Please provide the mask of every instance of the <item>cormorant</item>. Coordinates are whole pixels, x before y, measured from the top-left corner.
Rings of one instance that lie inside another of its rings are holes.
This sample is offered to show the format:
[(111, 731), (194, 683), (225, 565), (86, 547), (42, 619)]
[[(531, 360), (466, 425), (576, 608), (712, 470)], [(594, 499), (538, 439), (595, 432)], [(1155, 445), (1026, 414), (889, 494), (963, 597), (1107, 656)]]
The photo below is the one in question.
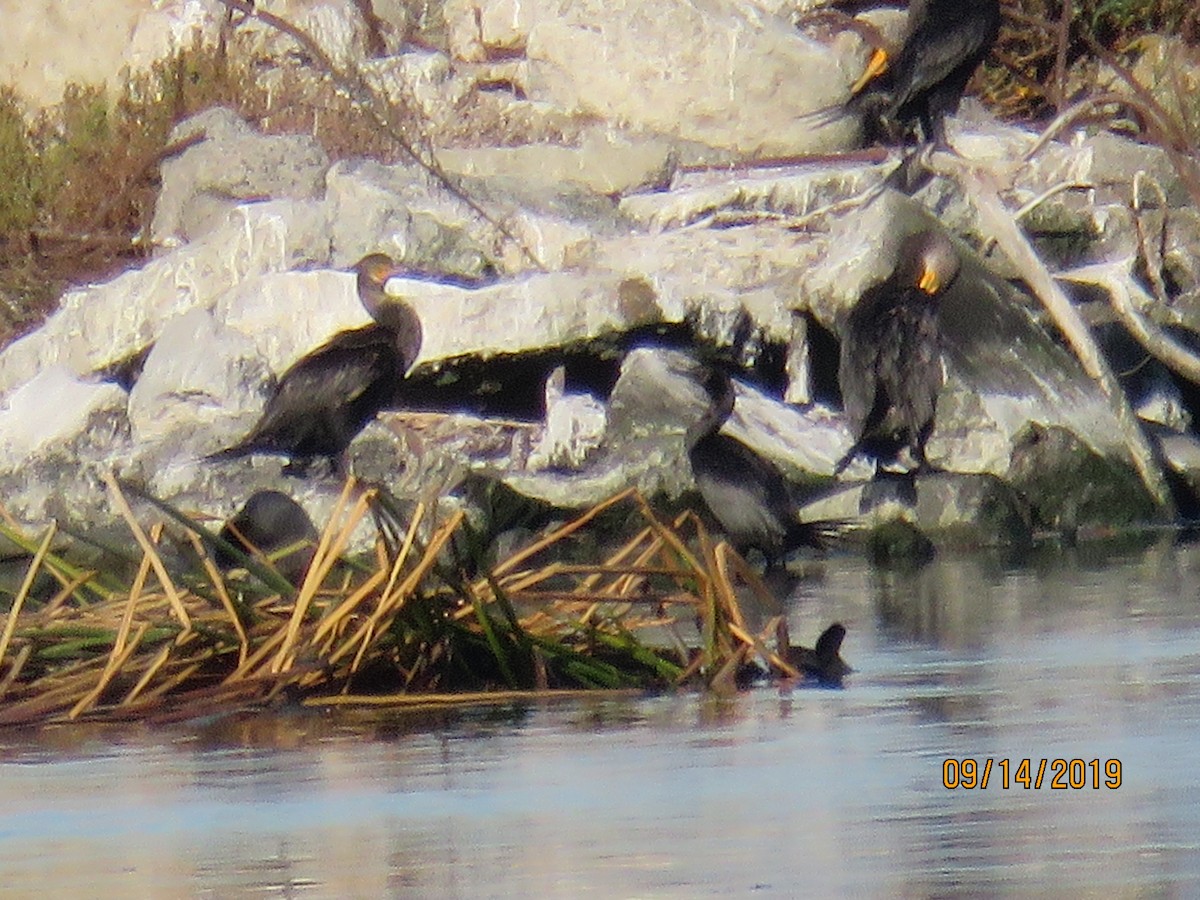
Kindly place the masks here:
[(999, 0), (913, 0), (910, 4), (906, 40), (894, 60), (882, 49), (874, 50), (864, 73), (852, 88), (847, 108), (860, 108), (880, 115), (885, 121), (897, 121), (904, 124), (919, 120), (925, 140), (945, 144), (943, 116), (955, 111), (971, 76), (990, 51), (998, 36), (1001, 20)]
[[(282, 575), (294, 584), (298, 584), (308, 567), (320, 536), (306, 511), (288, 495), (274, 490), (261, 490), (253, 493), (240, 510), (225, 523), (219, 533), (220, 538), (249, 554), (256, 551), (268, 557), (280, 550), (300, 544), (305, 544), (275, 560), (273, 564)], [(228, 551), (218, 547), (213, 559), (221, 569), (236, 568), (237, 562)]]
[(926, 467), (925, 444), (933, 425), (937, 398), (944, 381), (937, 316), (940, 298), (957, 276), (961, 262), (951, 240), (942, 231), (928, 230), (912, 234), (901, 243), (898, 266), (892, 276), (867, 290), (848, 315), (841, 342), (839, 377), (845, 415), (856, 440), (834, 469), (839, 475), (855, 456), (865, 451), (881, 462), (891, 462), (906, 445), (912, 450), (919, 468)]
[(389, 257), (374, 253), (356, 264), (358, 294), (366, 310), (377, 320), (376, 324), (337, 333), (330, 340), (292, 365), (280, 378), (258, 422), (243, 440), (223, 451), (210, 455), (208, 459), (225, 459), (254, 454), (272, 454), (290, 457), (283, 473), (303, 476), (314, 461), (325, 456), (335, 472), (340, 469), (340, 457), (357, 434), (383, 409), (392, 403), (397, 387), (419, 352), (422, 336), (420, 320), (405, 302), (387, 296), (383, 285), (400, 270)]
[(691, 429), (689, 455), (697, 488), (713, 516), (740, 551), (754, 546), (772, 562), (788, 551), (804, 546), (821, 547), (814, 525), (799, 522), (797, 515), (797, 504), (783, 476), (776, 467), (734, 437), (717, 433), (734, 408), (735, 393), (732, 381), (725, 371), (714, 366), (707, 375), (704, 386), (712, 402), (704, 417)]

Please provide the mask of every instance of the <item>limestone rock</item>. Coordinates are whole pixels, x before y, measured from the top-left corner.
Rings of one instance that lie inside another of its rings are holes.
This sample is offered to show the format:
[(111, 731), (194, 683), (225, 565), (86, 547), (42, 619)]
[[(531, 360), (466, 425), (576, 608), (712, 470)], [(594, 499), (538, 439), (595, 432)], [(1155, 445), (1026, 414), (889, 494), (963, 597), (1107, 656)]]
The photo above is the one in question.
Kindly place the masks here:
[(307, 261), (323, 259), (328, 250), (323, 209), (306, 202), (279, 200), (236, 207), (221, 226), (204, 238), (99, 285), (70, 290), (43, 326), (0, 351), (0, 394), (14, 388), (45, 367), (61, 363), (77, 376), (89, 375), (142, 352), (156, 339), (166, 322), (194, 308), (212, 306), (225, 291), (265, 272), (287, 269)]
[(996, 476), (933, 473), (917, 476), (911, 484), (874, 481), (849, 485), (830, 492), (806, 504), (801, 511), (801, 521), (835, 523), (848, 536), (871, 540), (873, 531), (900, 522), (912, 526), (938, 546), (963, 547), (1027, 545), (1031, 539), (1031, 530), (1025, 503), (1017, 493)]
[(151, 240), (163, 247), (192, 241), (221, 226), (238, 204), (268, 198), (317, 199), (323, 194), (325, 173), (330, 161), (314, 139), (305, 135), (262, 135), (254, 131), (230, 109), (218, 107), (200, 113), (179, 124), (170, 135), (172, 144), (202, 134), (204, 140), (161, 164), (162, 184), (151, 226)]
[(129, 453), (129, 431), (126, 416), (127, 395), (115, 384), (81, 382), (64, 365), (45, 368), (18, 390), (9, 394), (0, 417), (0, 490), (4, 493), (6, 509), (20, 521), (45, 524), (49, 518), (60, 517), (67, 521), (95, 523), (109, 518), (103, 491), (99, 483), (99, 473), (113, 465), (120, 466)]
[(262, 407), (262, 386), (270, 374), (251, 339), (238, 331), (218, 323), (207, 310), (194, 309), (167, 323), (147, 358), (141, 374), (129, 395), (129, 418), (132, 438), (137, 443), (154, 443), (172, 439), (180, 446), (185, 446), (181, 435), (202, 434), (197, 453), (219, 450), (209, 435), (214, 423), (229, 418), (256, 416)]
[(735, 150), (741, 155), (765, 157), (817, 152), (845, 145), (853, 123), (815, 129), (800, 116), (842, 100), (843, 85), (854, 79), (848, 70), (841, 79), (831, 77), (844, 63), (829, 50), (796, 34), (786, 22), (724, 0), (625, 0), (621, 2), (544, 0), (520, 5), (529, 24), (524, 50), (529, 66), (525, 85), (529, 96), (648, 131)]
[(386, 252), (416, 268), (440, 271), (452, 275), (477, 276), (488, 269), (490, 246), (495, 237), (472, 210), (417, 168), (399, 165), (387, 166), (371, 160), (343, 161), (331, 167), (326, 179), (326, 208), (329, 224), (328, 236), (337, 265), (350, 266), (369, 252)]
[(546, 408), (545, 423), (540, 439), (529, 455), (526, 465), (533, 470), (561, 467), (578, 469), (600, 447), (607, 420), (605, 408), (588, 393), (569, 393), (564, 390), (566, 368), (558, 367), (546, 382)]
[(666, 141), (650, 139), (635, 140), (619, 134), (592, 129), (586, 132), (579, 147), (534, 144), (522, 146), (448, 149), (441, 152), (439, 159), (446, 172), (469, 177), (507, 178), (526, 184), (531, 181), (560, 188), (566, 184), (578, 183), (598, 194), (614, 195), (663, 181), (668, 175), (672, 154), (670, 145)]
[(225, 327), (235, 330), (240, 340), (248, 340), (270, 369), (279, 374), (301, 357), (315, 349), (339, 331), (365, 326), (373, 321), (358, 299), (354, 276), (344, 272), (319, 270), (307, 272), (272, 272), (246, 279), (219, 296), (213, 308), (213, 317)]
[[(352, 0), (256, 0), (255, 6), (288, 22), (307, 34), (322, 51), (336, 66), (343, 67), (355, 63), (369, 54), (369, 30), (359, 6)], [(307, 53), (294, 39), (258, 19), (250, 18), (237, 29), (236, 36), (241, 49), (256, 57), (279, 60), (295, 54), (303, 58)]]

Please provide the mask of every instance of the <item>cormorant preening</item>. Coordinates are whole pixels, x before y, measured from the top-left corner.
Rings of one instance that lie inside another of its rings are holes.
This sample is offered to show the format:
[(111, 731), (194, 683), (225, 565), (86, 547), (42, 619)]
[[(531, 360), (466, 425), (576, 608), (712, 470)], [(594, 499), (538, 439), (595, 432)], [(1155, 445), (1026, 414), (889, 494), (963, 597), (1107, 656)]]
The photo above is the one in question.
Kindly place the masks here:
[(378, 253), (363, 258), (356, 266), (358, 294), (365, 308), (377, 320), (376, 324), (337, 333), (330, 340), (292, 365), (280, 378), (257, 424), (241, 442), (207, 458), (223, 459), (255, 454), (272, 454), (290, 457), (283, 473), (302, 476), (314, 461), (325, 456), (335, 472), (340, 468), (340, 458), (352, 440), (383, 409), (392, 403), (397, 386), (419, 353), (422, 335), (419, 318), (405, 302), (387, 296), (383, 288), (387, 280), (400, 271), (390, 258)]
[(711, 400), (707, 414), (691, 429), (689, 456), (698, 490), (712, 514), (740, 552), (755, 546), (771, 563), (787, 552), (802, 546), (820, 547), (814, 526), (799, 522), (797, 515), (797, 504), (784, 478), (777, 468), (734, 437), (717, 433), (732, 411), (735, 397), (734, 386), (728, 374), (719, 368), (711, 368), (703, 385)]
[(845, 414), (856, 441), (834, 469), (839, 475), (856, 455), (866, 452), (881, 462), (891, 462), (905, 446), (911, 448), (919, 467), (926, 467), (925, 444), (933, 425), (937, 397), (944, 380), (937, 316), (940, 298), (959, 273), (960, 260), (951, 240), (941, 231), (928, 230), (911, 235), (901, 243), (898, 266), (891, 277), (867, 290), (850, 312), (842, 335), (839, 376)]
[(1001, 20), (999, 0), (911, 0), (906, 38), (898, 55), (892, 60), (884, 50), (875, 49), (863, 75), (854, 86), (847, 107), (863, 109), (886, 120), (906, 124), (919, 120), (925, 140), (945, 144), (943, 116), (955, 111), (971, 76), (990, 51), (998, 36)]
[[(278, 552), (297, 545), (296, 549), (274, 560), (276, 570), (294, 584), (298, 584), (307, 569), (316, 548), (319, 535), (306, 511), (288, 495), (275, 490), (261, 490), (253, 493), (240, 510), (226, 522), (219, 533), (220, 538), (248, 554), (258, 552), (268, 557)], [(213, 559), (221, 569), (235, 568), (238, 562), (223, 548), (217, 548)]]

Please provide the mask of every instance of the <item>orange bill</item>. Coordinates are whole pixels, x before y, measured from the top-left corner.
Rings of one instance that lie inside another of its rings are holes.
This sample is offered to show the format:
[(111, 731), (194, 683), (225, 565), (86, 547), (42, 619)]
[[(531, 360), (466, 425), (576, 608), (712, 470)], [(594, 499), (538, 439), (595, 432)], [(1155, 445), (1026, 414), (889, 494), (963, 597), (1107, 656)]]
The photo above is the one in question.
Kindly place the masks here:
[(887, 70), (889, 65), (889, 58), (887, 52), (880, 48), (875, 48), (867, 64), (865, 71), (851, 88), (851, 95), (856, 96), (872, 81)]
[(934, 268), (929, 266), (925, 266), (922, 271), (920, 278), (917, 285), (920, 290), (932, 296), (937, 293), (941, 285), (938, 274)]

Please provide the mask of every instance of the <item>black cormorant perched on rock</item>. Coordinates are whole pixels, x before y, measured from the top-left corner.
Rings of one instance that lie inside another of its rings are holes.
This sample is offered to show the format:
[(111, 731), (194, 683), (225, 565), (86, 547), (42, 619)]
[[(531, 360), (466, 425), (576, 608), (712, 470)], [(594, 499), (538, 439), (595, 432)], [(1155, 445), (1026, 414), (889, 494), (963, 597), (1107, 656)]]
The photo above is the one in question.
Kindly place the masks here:
[(925, 140), (944, 144), (943, 117), (955, 111), (971, 76), (990, 51), (998, 36), (1001, 20), (999, 0), (911, 0), (905, 43), (893, 60), (884, 50), (875, 49), (863, 75), (853, 87), (847, 106), (880, 115), (882, 119), (901, 123), (920, 122)]
[(796, 502), (783, 476), (776, 467), (734, 437), (718, 432), (734, 408), (735, 393), (732, 381), (725, 371), (715, 367), (708, 371), (704, 387), (711, 400), (710, 408), (689, 434), (689, 457), (697, 487), (710, 511), (740, 552), (754, 546), (772, 563), (784, 554), (801, 546), (820, 547), (815, 526), (798, 521)]
[(912, 234), (901, 243), (898, 265), (892, 276), (867, 290), (850, 312), (842, 335), (839, 374), (845, 416), (856, 441), (834, 469), (839, 475), (856, 455), (867, 452), (881, 462), (892, 462), (904, 447), (911, 448), (918, 467), (926, 467), (925, 444), (933, 425), (937, 398), (944, 381), (940, 334), (937, 319), (941, 297), (959, 273), (960, 259), (949, 236), (935, 229)]
[(224, 459), (254, 454), (272, 454), (290, 457), (283, 473), (302, 476), (314, 461), (325, 456), (336, 472), (340, 467), (340, 458), (352, 440), (383, 409), (392, 403), (397, 387), (419, 352), (422, 336), (420, 320), (408, 304), (384, 294), (385, 281), (401, 271), (389, 257), (374, 253), (356, 264), (358, 294), (365, 308), (376, 320), (375, 324), (336, 333), (330, 340), (292, 365), (280, 378), (257, 424), (241, 442), (207, 458)]
[[(268, 557), (291, 546), (295, 549), (274, 560), (273, 564), (282, 575), (294, 584), (299, 583), (311, 560), (319, 538), (318, 532), (305, 510), (287, 494), (273, 490), (261, 490), (253, 493), (240, 510), (226, 522), (219, 533), (221, 539), (248, 554), (258, 552)], [(214, 562), (223, 569), (234, 568), (238, 563), (228, 551), (219, 547), (214, 556)]]

